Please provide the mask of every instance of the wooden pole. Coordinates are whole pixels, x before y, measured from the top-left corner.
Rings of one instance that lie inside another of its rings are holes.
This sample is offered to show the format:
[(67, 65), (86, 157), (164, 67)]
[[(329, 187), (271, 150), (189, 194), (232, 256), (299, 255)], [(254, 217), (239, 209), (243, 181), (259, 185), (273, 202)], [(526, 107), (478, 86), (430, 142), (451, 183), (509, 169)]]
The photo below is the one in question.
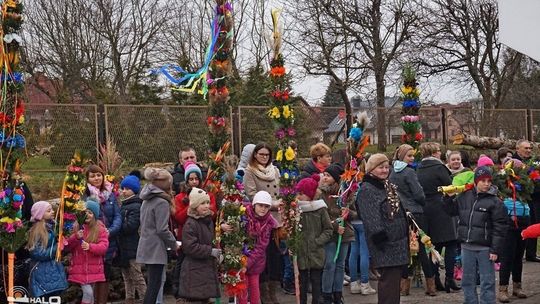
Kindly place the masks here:
[[(14, 270), (15, 254), (13, 253), (8, 253), (8, 286), (7, 295), (9, 299), (13, 299), (14, 293)], [(9, 301), (10, 304), (11, 304), (15, 303), (13, 301)]]

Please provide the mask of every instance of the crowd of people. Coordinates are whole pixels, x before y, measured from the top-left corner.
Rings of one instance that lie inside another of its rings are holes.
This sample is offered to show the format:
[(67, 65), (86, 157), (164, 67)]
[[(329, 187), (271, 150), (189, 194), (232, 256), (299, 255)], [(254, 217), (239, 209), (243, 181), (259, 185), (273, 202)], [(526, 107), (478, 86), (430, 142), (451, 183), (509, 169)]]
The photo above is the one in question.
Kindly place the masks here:
[[(343, 304), (343, 287), (349, 285), (350, 293), (365, 295), (377, 294), (379, 304), (398, 304), (402, 296), (408, 296), (416, 267), (422, 268), (426, 296), (433, 297), (439, 292), (457, 292), (463, 288), (464, 303), (508, 303), (512, 297), (527, 298), (522, 283), (523, 257), (528, 261), (539, 262), (536, 250), (536, 238), (524, 240), (521, 233), (526, 227), (537, 222), (540, 211), (540, 189), (536, 189), (522, 214), (504, 204), (492, 182), (495, 173), (505, 166), (528, 166), (534, 162), (531, 143), (520, 139), (515, 152), (502, 147), (493, 158), (483, 154), (473, 167), (466, 151), (447, 151), (444, 159), (439, 143), (423, 142), (417, 151), (404, 143), (394, 151), (392, 159), (380, 153), (368, 156), (365, 166), (365, 175), (356, 193), (345, 202), (337, 201), (345, 163), (333, 160), (331, 148), (320, 142), (310, 148), (310, 160), (303, 166), (296, 189), (302, 235), (296, 254), (300, 286), (295, 286), (292, 258), (287, 247), (279, 211), (283, 204), (279, 198), (280, 166), (272, 161), (272, 148), (266, 143), (245, 145), (235, 175), (244, 185), (248, 236), (254, 240), (245, 271), (247, 291), (238, 298), (239, 303), (278, 304), (278, 289), (293, 295), (298, 289), (301, 304), (306, 304), (311, 292), (311, 304)], [(224, 253), (214, 243), (216, 224), (225, 233), (233, 231), (227, 222), (216, 223), (219, 203), (214, 195), (205, 191), (202, 186), (207, 172), (199, 163), (192, 147), (179, 151), (179, 160), (172, 173), (164, 169), (148, 168), (143, 172), (146, 184), (142, 187), (140, 173), (134, 172), (122, 179), (118, 198), (100, 166), (91, 165), (86, 169), (85, 220), (81, 228), (76, 224), (62, 251), (72, 256), (67, 271), (56, 261), (57, 239), (54, 228), (54, 210), (50, 203), (41, 201), (32, 205), (29, 218), (32, 223), (26, 248), (33, 263), (28, 286), (32, 296), (57, 296), (67, 288), (69, 282), (79, 285), (82, 291), (81, 303), (107, 303), (112, 266), (120, 267), (125, 284), (125, 303), (162, 304), (167, 265), (175, 255), (171, 288), (178, 303), (204, 303), (221, 296), (218, 265)], [(464, 191), (440, 191), (441, 185), (471, 185)], [(434, 262), (430, 245), (444, 257), (438, 264)], [(412, 243), (419, 246), (415, 259), (411, 259)], [(499, 268), (499, 290), (496, 294), (495, 270)], [(419, 228), (429, 237), (429, 242), (419, 233)], [(143, 275), (142, 265), (146, 270), (146, 281)], [(375, 279), (377, 288), (370, 286)], [(513, 286), (509, 292), (510, 277)]]

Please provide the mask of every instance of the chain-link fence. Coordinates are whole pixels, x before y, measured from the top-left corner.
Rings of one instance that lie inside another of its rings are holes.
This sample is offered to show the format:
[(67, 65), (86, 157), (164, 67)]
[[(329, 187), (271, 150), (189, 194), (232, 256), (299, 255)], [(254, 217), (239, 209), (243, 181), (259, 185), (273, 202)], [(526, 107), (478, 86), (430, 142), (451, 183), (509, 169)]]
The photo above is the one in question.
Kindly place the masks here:
[[(27, 151), (31, 157), (22, 169), (29, 177), (28, 184), (37, 190), (53, 185), (59, 189), (65, 168), (76, 149), (88, 152), (95, 161), (98, 144), (110, 138), (115, 142), (118, 151), (130, 168), (139, 168), (147, 163), (156, 162), (175, 163), (178, 158), (178, 151), (183, 147), (189, 146), (195, 149), (201, 160), (205, 160), (208, 147), (207, 106), (134, 105), (113, 105), (27, 104)], [(521, 110), (515, 109), (493, 110), (450, 107), (426, 107), (420, 110), (422, 129), (424, 140), (451, 143), (453, 137), (461, 131), (474, 135), (513, 138), (529, 138), (540, 142), (540, 110)], [(346, 117), (344, 108), (322, 107), (310, 107), (302, 105), (295, 107), (295, 128), (300, 157), (307, 157), (310, 145), (321, 141), (337, 149), (343, 147), (346, 139), (345, 121)], [(272, 121), (268, 117), (268, 106), (241, 106), (230, 110), (231, 136), (235, 154), (239, 154), (244, 144), (265, 141), (275, 146)], [(400, 107), (388, 109), (383, 108), (353, 109), (353, 116), (366, 110), (371, 119), (366, 131), (371, 136), (371, 144), (378, 143), (377, 125), (379, 118), (384, 119), (386, 143), (393, 145), (400, 144), (402, 132)]]

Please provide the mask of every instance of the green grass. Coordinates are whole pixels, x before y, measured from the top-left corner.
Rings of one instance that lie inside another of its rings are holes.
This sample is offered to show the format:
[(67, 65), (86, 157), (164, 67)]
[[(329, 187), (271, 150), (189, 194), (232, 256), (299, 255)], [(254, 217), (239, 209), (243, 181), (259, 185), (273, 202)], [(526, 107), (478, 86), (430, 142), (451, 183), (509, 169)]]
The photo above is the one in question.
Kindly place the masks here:
[(32, 193), (34, 201), (52, 199), (60, 197), (61, 189), (65, 173), (65, 167), (57, 166), (53, 165), (48, 157), (42, 156), (29, 157), (22, 167), (24, 181), (26, 182)]

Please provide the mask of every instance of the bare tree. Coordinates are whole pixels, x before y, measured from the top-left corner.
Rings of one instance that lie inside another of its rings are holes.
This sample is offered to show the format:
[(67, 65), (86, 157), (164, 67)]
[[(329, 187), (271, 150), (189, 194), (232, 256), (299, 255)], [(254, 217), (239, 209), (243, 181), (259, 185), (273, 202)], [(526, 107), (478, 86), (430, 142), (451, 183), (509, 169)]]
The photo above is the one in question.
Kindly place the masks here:
[(335, 19), (330, 16), (322, 5), (322, 1), (316, 0), (301, 0), (296, 2), (295, 7), (291, 14), (294, 21), (290, 26), (294, 33), (286, 41), (293, 50), (298, 59), (298, 63), (308, 75), (330, 76), (346, 110), (346, 124), (348, 133), (352, 123), (352, 108), (348, 91), (361, 85), (366, 78), (367, 66), (355, 46), (354, 38)]
[(427, 67), (430, 74), (441, 73), (452, 74), (458, 78), (474, 84), (482, 98), (483, 108), (494, 109), (501, 107), (514, 81), (516, 74), (519, 70), (523, 55), (510, 49), (499, 43), (498, 38), (499, 25), (497, 0), (480, 0), (476, 1), (462, 0), (434, 0), (423, 3), (423, 14), (424, 44), (421, 48), (425, 50), (420, 62)]

